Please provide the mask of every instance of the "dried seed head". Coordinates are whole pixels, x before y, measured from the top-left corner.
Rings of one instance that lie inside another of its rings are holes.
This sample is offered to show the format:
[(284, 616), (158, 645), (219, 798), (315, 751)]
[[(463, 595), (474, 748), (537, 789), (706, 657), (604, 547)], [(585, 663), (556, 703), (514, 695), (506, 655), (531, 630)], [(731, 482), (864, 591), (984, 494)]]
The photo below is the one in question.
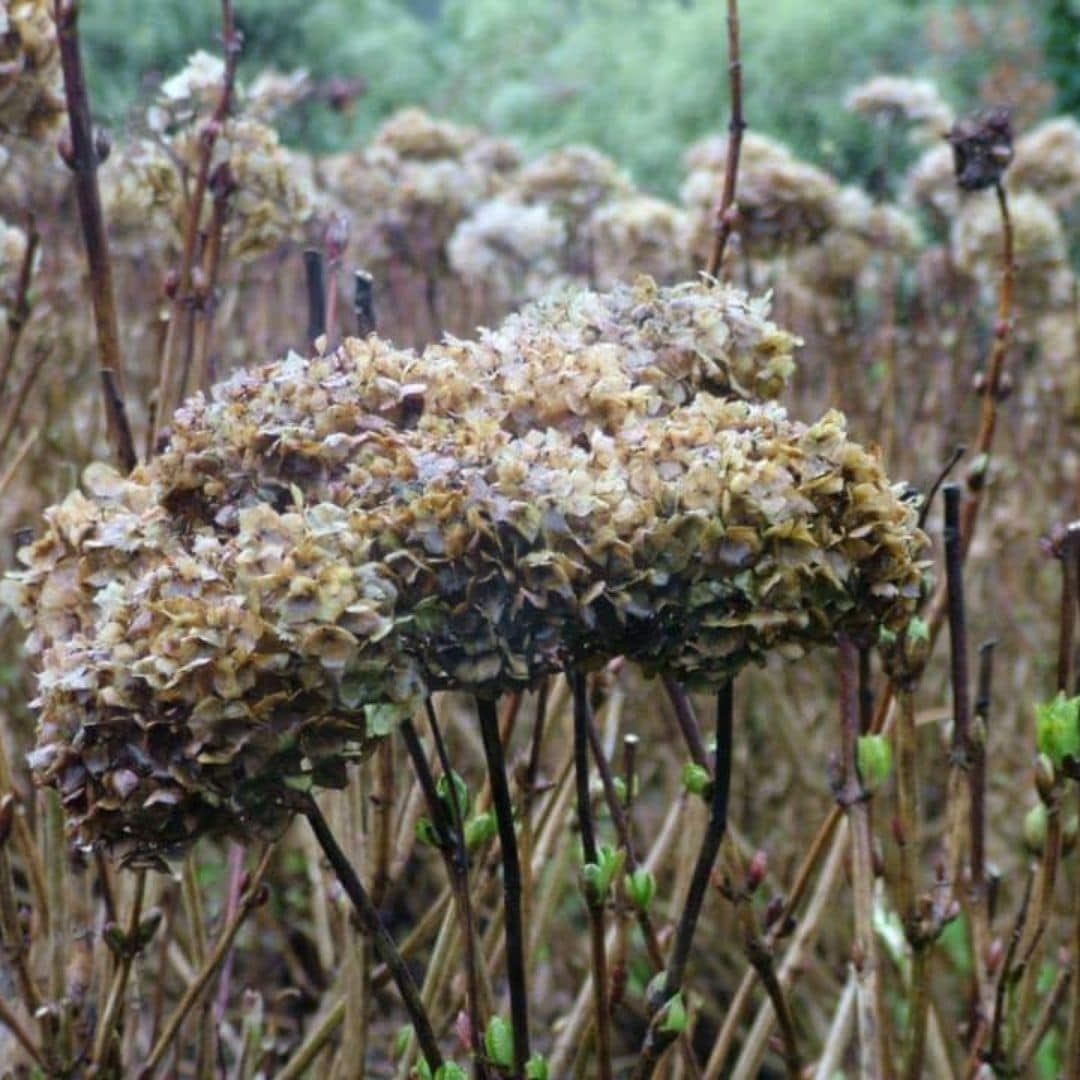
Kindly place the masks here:
[(946, 137), (953, 150), (955, 179), (958, 186), (964, 191), (979, 191), (999, 185), (1013, 157), (1013, 136), (1010, 111), (1003, 107), (994, 107), (956, 122)]
[(102, 465), (87, 470), (84, 487), (47, 513), (45, 535), (20, 554), (26, 569), (3, 584), (4, 595), (31, 629), (28, 649), (41, 661), (39, 738), (32, 765), (39, 778), (57, 787), (81, 837), (142, 853), (180, 849), (203, 832), (247, 834), (278, 831), (289, 817), (288, 784), (344, 784), (346, 766), (434, 689), (455, 688), (488, 694), (525, 686), (570, 662), (594, 667), (618, 655), (697, 685), (716, 686), (749, 662), (907, 621), (920, 592), (922, 537), (912, 507), (891, 488), (875, 455), (850, 442), (837, 412), (806, 427), (772, 401), (791, 372), (793, 338), (768, 321), (765, 305), (725, 286), (706, 283), (663, 289), (644, 279), (606, 294), (575, 292), (526, 310), (473, 342), (448, 341), (416, 355), (370, 337), (317, 357), (295, 356), (233, 377), (177, 411), (165, 451), (124, 480)]

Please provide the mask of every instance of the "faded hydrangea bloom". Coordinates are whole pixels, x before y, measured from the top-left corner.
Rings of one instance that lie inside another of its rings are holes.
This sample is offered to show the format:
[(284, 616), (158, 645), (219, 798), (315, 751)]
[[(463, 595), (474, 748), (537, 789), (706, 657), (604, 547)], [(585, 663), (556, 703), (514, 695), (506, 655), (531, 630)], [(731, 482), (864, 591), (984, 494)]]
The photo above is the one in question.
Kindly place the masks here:
[(876, 76), (852, 89), (844, 102), (847, 108), (866, 116), (892, 122), (902, 122), (909, 125), (912, 141), (930, 143), (946, 135), (954, 122), (953, 112), (941, 97), (937, 87), (929, 80), (895, 76)]
[(505, 197), (499, 197), (481, 204), (472, 214), (457, 226), (447, 245), (447, 255), (450, 269), (470, 287), (480, 289), (496, 304), (512, 307), (537, 298), (559, 281), (566, 242), (566, 228), (544, 205), (526, 206)]
[(393, 264), (436, 275), (445, 262), (445, 247), (458, 224), (483, 202), (503, 190), (505, 176), (520, 163), (516, 150), (504, 140), (488, 137), (475, 130), (435, 119), (414, 107), (396, 113), (379, 128), (371, 144), (365, 150), (332, 156), (319, 163), (322, 184), (350, 215), (354, 223), (353, 244), (359, 261), (379, 278), (386, 279)]
[(943, 143), (927, 150), (917, 159), (905, 177), (904, 186), (904, 202), (928, 215), (937, 229), (946, 229), (957, 211), (960, 201), (960, 194), (955, 182), (953, 152), (948, 144)]
[(637, 272), (649, 275), (661, 283), (674, 283), (688, 278), (692, 272), (689, 253), (690, 223), (686, 212), (662, 200), (644, 195), (631, 195), (610, 200), (597, 208), (590, 217), (587, 227), (592, 249), (594, 284), (601, 289), (610, 288)]
[[(107, 217), (121, 239), (129, 232), (142, 244), (147, 233), (168, 236), (174, 247), (179, 247), (185, 232), (192, 190), (203, 149), (204, 132), (222, 92), (224, 67), (222, 59), (200, 52), (193, 55), (180, 73), (164, 82), (147, 117), (150, 134), (118, 148), (100, 170), (101, 193)], [(210, 169), (212, 190), (217, 183), (227, 194), (225, 237), (232, 258), (244, 263), (272, 252), (288, 241), (300, 239), (316, 212), (318, 202), (311, 169), (305, 159), (282, 146), (274, 129), (242, 108), (226, 119), (214, 146)], [(213, 210), (209, 197), (202, 207), (207, 226)], [(242, 88), (237, 100), (246, 101)]]
[(1073, 116), (1060, 116), (1046, 121), (1020, 137), (1015, 144), (1015, 155), (1008, 174), (1009, 186), (1016, 190), (1030, 190), (1046, 199), (1058, 210), (1069, 209), (1080, 199), (1080, 124)]
[[(740, 161), (738, 193), (739, 233), (753, 257), (769, 257), (786, 252), (819, 239), (834, 222), (840, 187), (826, 172), (799, 160), (782, 144), (750, 132), (744, 136)], [(716, 210), (726, 167), (727, 137), (714, 135), (692, 146), (684, 159), (689, 173), (680, 193), (692, 219), (695, 253), (703, 260), (712, 246)]]
[(53, 19), (51, 0), (4, 0), (0, 10), (0, 134), (40, 139), (58, 125), (64, 112), (60, 60)]
[(750, 661), (906, 622), (919, 595), (922, 538), (911, 507), (889, 484), (875, 455), (850, 442), (836, 412), (806, 427), (772, 401), (791, 373), (793, 338), (769, 322), (764, 304), (726, 286), (701, 284), (663, 290), (646, 278), (606, 294), (575, 292), (532, 307), (473, 342), (448, 341), (416, 355), (370, 338), (312, 358), (295, 356), (230, 377), (209, 401), (197, 396), (177, 413), (166, 451), (124, 480), (99, 465), (84, 478), (86, 488), (50, 511), (44, 536), (20, 554), (26, 569), (5, 583), (7, 599), (31, 628), (29, 649), (42, 666), (36, 774), (60, 789), (81, 837), (143, 852), (183, 846), (200, 833), (279, 829), (288, 816), (286, 784), (340, 784), (348, 757), (363, 754), (394, 718), (440, 688), (492, 693), (525, 686), (570, 662), (589, 666), (619, 655), (698, 685), (715, 686)]
[[(1059, 216), (1048, 202), (1031, 192), (1022, 192), (1010, 199), (1010, 212), (1013, 228), (1016, 300), (1022, 306), (1039, 311), (1068, 302), (1071, 297), (1071, 275), (1068, 267), (1065, 237)], [(966, 198), (953, 224), (952, 243), (958, 267), (974, 277), (991, 297), (1000, 276), (1003, 244), (1001, 218), (995, 197), (989, 193), (980, 193)]]

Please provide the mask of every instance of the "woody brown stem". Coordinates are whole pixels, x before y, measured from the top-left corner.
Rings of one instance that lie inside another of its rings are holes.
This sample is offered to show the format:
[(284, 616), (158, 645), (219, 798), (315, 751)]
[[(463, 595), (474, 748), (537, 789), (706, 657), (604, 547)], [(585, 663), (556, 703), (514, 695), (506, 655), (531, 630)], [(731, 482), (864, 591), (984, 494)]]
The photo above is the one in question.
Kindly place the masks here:
[[(97, 336), (99, 368), (102, 375), (109, 435), (119, 465), (127, 472), (135, 465), (136, 457), (123, 402), (125, 379), (112, 277), (112, 268), (97, 178), (99, 161), (106, 151), (95, 143), (79, 38), (77, 0), (55, 0), (54, 12), (70, 130), (70, 143), (64, 145), (62, 155), (72, 171), (89, 272), (89, 282)], [(107, 373), (112, 373), (116, 386), (112, 393)]]

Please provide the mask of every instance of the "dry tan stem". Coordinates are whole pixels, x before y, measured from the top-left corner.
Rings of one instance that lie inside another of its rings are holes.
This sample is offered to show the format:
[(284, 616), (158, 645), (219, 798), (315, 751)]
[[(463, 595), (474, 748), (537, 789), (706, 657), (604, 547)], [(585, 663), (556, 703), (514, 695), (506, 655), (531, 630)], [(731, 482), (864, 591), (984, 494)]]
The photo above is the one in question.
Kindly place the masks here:
[(0, 365), (0, 395), (4, 394), (8, 378), (13, 367), (22, 333), (29, 319), (30, 313), (29, 293), (36, 255), (39, 247), (40, 235), (36, 227), (34, 216), (30, 214), (27, 225), (25, 246), (14, 299), (8, 317), (8, 338)]
[(260, 885), (270, 863), (273, 848), (267, 846), (250, 878), (247, 888), (231, 920), (227, 922), (213, 948), (206, 957), (199, 971), (166, 1023), (158, 1040), (148, 1056), (142, 1075), (150, 1076), (161, 1061), (188, 1014), (210, 983), (231, 947), (237, 932), (256, 903), (260, 902)]
[(846, 1051), (851, 1039), (853, 1027), (853, 1012), (855, 1001), (855, 982), (853, 973), (849, 973), (843, 992), (835, 1010), (827, 1038), (813, 1075), (813, 1080), (831, 1080), (840, 1070)]
[(852, 958), (856, 977), (860, 1075), (868, 1080), (885, 1076), (884, 1029), (876, 935), (873, 928), (874, 878), (871, 825), (868, 798), (858, 773), (857, 746), (859, 729), (858, 654), (854, 644), (844, 638), (840, 643), (840, 701), (842, 728), (842, 767), (844, 771), (843, 787), (837, 796), (846, 808), (852, 836), (852, 873), (854, 932)]
[(163, 427), (171, 416), (174, 399), (174, 368), (179, 322), (184, 311), (193, 301), (192, 286), (202, 208), (207, 193), (214, 147), (223, 130), (231, 109), (240, 49), (240, 40), (235, 27), (232, 0), (222, 0), (223, 34), (225, 61), (222, 90), (211, 118), (200, 134), (200, 153), (194, 187), (190, 197), (175, 291), (163, 348), (157, 393), (157, 407), (152, 445), (156, 446)]
[[(99, 1019), (91, 1058), (92, 1066), (99, 1068), (104, 1064), (111, 1040), (115, 1034), (114, 1023), (119, 1016), (134, 957), (133, 951), (128, 950), (121, 959), (111, 985), (105, 1007)], [(134, 943), (138, 932), (146, 881), (146, 871), (137, 871), (133, 897), (125, 934), (128, 943)]]
[[(806, 956), (828, 910), (843, 866), (849, 834), (848, 821), (842, 817), (838, 829), (821, 870), (806, 909), (796, 928), (780, 966), (777, 977), (781, 986), (788, 992), (797, 975), (802, 971)], [(775, 1020), (775, 1016), (771, 1002), (766, 1000), (760, 1008), (743, 1046), (738, 1060), (730, 1075), (730, 1080), (757, 1080)], [(723, 1074), (724, 1060), (710, 1060), (705, 1072), (705, 1080), (718, 1080)]]
[(40, 427), (33, 427), (16, 449), (11, 461), (0, 476), (0, 497), (1, 499), (12, 482), (20, 466), (39, 437), (41, 432)]

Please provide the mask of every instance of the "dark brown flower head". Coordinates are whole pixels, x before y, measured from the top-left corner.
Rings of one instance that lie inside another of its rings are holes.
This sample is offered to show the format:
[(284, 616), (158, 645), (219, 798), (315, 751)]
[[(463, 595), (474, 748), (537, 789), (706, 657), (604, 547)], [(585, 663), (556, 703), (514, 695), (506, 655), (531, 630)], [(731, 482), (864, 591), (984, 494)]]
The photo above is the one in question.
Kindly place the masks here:
[(60, 790), (78, 835), (139, 854), (183, 847), (205, 832), (245, 835), (281, 828), (290, 816), (289, 786), (341, 784), (346, 760), (362, 755), (434, 689), (492, 693), (524, 688), (569, 662), (597, 666), (618, 655), (697, 685), (715, 687), (749, 662), (908, 622), (920, 591), (922, 537), (912, 508), (892, 489), (875, 454), (851, 443), (836, 412), (807, 427), (774, 402), (791, 371), (794, 339), (769, 321), (764, 303), (713, 282), (663, 289), (644, 279), (605, 294), (574, 292), (526, 310), (473, 342), (448, 341), (417, 355), (370, 337), (313, 357), (296, 356), (234, 376), (176, 412), (167, 449), (125, 480), (100, 465), (87, 471), (85, 488), (49, 511), (44, 536), (20, 555), (26, 569), (3, 583), (4, 596), (32, 630), (28, 647), (41, 666), (36, 776)]
[(998, 185), (1013, 158), (1013, 135), (1010, 110), (1005, 107), (993, 107), (957, 122), (946, 137), (953, 149), (956, 182), (961, 189), (968, 191), (983, 190)]

